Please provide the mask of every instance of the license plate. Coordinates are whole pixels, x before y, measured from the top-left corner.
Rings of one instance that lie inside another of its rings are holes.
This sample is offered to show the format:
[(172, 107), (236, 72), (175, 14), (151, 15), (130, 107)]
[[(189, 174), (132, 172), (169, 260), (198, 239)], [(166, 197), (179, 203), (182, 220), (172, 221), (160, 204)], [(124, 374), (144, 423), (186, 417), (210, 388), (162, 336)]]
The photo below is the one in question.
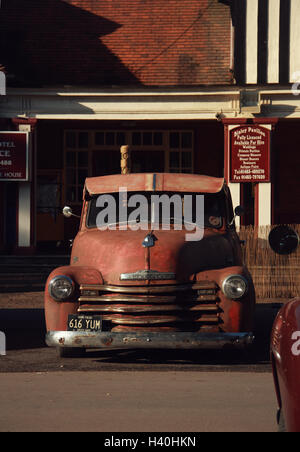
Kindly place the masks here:
[(102, 318), (101, 316), (97, 316), (75, 315), (69, 315), (68, 318), (68, 331), (84, 331), (89, 332), (102, 331)]

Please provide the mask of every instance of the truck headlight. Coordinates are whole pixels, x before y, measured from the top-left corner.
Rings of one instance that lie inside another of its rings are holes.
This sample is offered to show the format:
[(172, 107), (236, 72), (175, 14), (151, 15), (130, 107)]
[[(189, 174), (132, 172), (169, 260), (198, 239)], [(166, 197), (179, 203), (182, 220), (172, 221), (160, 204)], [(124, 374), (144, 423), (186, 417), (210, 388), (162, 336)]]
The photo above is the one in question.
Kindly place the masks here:
[(223, 281), (222, 286), (222, 290), (226, 297), (232, 299), (238, 299), (244, 296), (246, 293), (248, 289), (248, 283), (245, 277), (244, 277), (240, 275), (230, 275)]
[(51, 297), (57, 301), (63, 301), (67, 299), (71, 296), (74, 291), (74, 283), (71, 278), (68, 277), (63, 275), (60, 275), (55, 277), (50, 281), (49, 286), (49, 292)]

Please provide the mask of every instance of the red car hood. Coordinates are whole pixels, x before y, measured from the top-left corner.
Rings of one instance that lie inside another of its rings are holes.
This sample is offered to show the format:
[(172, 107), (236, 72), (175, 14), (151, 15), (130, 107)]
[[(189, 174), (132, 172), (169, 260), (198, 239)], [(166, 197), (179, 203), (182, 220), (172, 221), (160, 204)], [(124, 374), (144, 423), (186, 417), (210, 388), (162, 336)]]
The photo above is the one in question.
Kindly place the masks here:
[[(100, 231), (95, 229), (79, 233), (74, 241), (71, 260), (71, 265), (93, 267), (101, 272), (105, 284), (120, 285), (134, 285), (146, 284), (146, 281), (121, 280), (121, 274), (134, 273), (149, 269), (165, 273), (173, 273), (172, 279), (166, 280), (163, 283), (186, 282), (192, 279), (195, 274), (205, 270), (221, 268), (235, 265), (233, 251), (228, 237), (219, 231), (205, 230), (203, 239), (198, 241), (186, 241), (187, 230), (160, 230), (152, 232), (156, 238), (154, 247), (145, 248), (142, 244), (149, 231), (141, 230), (136, 231), (128, 230)], [(163, 284), (158, 279), (150, 284)]]

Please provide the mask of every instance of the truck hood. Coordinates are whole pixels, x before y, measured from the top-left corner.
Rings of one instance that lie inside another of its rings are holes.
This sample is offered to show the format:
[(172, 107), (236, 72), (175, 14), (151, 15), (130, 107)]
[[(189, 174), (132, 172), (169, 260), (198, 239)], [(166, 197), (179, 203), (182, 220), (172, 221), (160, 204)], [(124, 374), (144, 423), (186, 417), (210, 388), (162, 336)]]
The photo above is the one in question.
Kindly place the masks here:
[[(220, 231), (205, 229), (202, 240), (196, 241), (186, 241), (187, 230), (163, 230), (153, 231), (155, 238), (155, 246), (147, 248), (142, 245), (145, 238), (150, 231), (141, 230), (135, 231), (128, 230), (100, 231), (95, 229), (81, 232), (77, 235), (73, 245), (71, 260), (71, 264), (77, 266), (90, 266), (101, 272), (105, 284), (118, 285), (139, 285), (148, 284), (148, 280), (136, 280), (129, 275), (138, 273), (140, 278), (144, 270), (150, 270), (159, 273), (156, 280), (151, 280), (149, 284), (167, 284), (187, 282), (191, 280), (196, 273), (206, 270), (222, 268), (235, 265), (233, 248), (228, 236)], [(129, 280), (120, 278), (122, 274), (127, 274)], [(163, 282), (159, 279), (160, 273), (164, 273)]]

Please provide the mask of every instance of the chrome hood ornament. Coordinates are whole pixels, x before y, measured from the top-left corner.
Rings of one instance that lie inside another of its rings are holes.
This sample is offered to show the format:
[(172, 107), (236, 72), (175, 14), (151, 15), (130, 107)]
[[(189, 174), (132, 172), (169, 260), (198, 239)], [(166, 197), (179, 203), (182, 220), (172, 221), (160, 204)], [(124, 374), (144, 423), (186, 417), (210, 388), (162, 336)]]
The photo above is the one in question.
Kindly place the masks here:
[(157, 241), (157, 239), (153, 233), (151, 232), (150, 234), (149, 232), (143, 241), (142, 244), (143, 247), (148, 248), (155, 246), (155, 241)]

